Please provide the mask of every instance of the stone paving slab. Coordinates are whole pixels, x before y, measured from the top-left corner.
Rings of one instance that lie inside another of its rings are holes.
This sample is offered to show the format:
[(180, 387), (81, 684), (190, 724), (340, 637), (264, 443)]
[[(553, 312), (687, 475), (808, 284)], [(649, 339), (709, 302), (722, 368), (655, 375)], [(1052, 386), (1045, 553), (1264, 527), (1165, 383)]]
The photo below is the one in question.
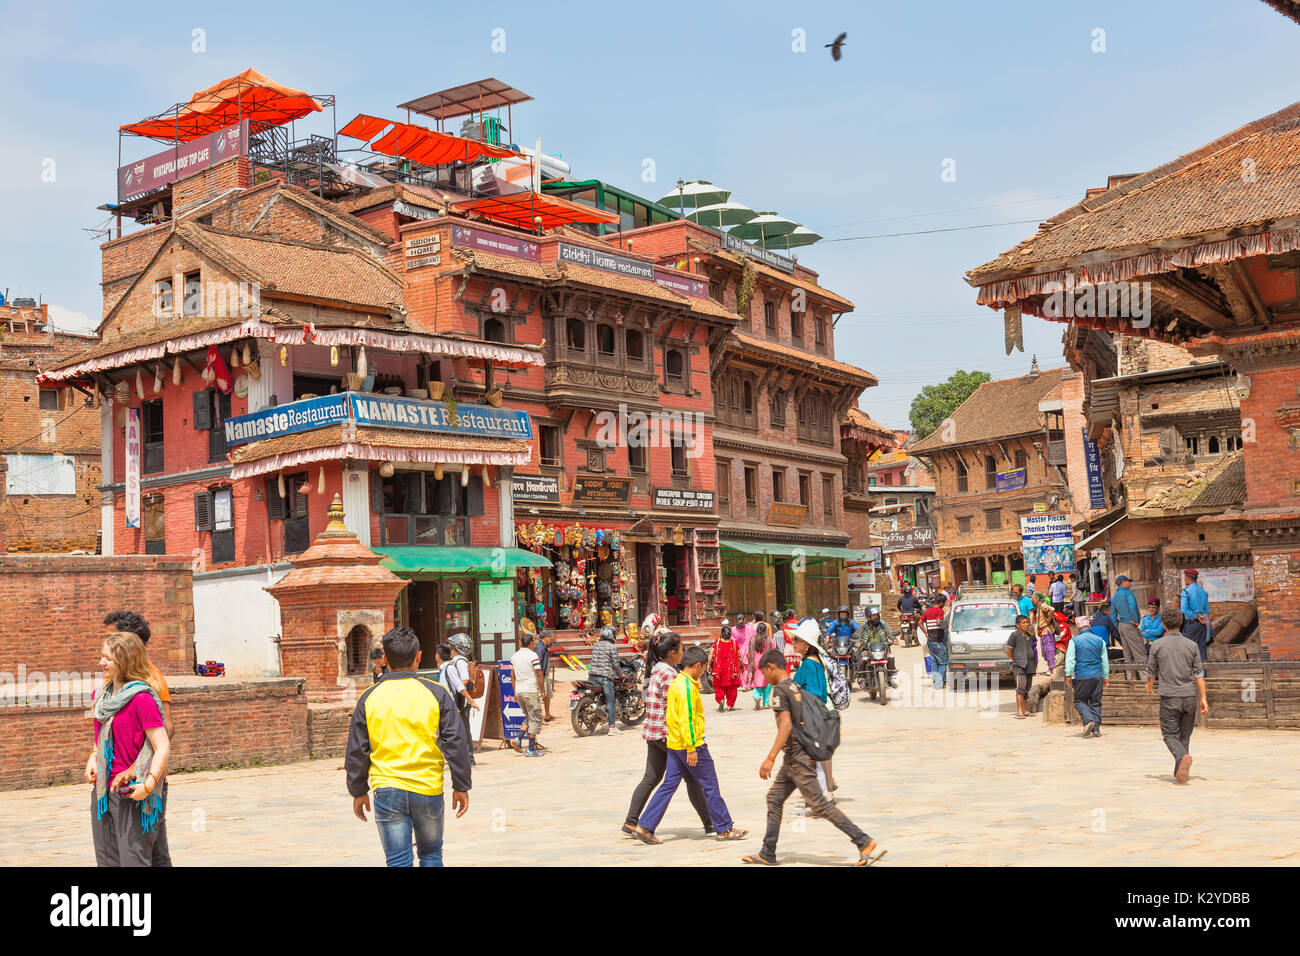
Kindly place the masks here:
[[(1108, 727), (1102, 739), (1080, 739), (1076, 729), (1014, 719), (1014, 695), (1005, 687), (991, 696), (988, 707), (877, 706), (858, 695), (844, 715), (844, 742), (833, 763), (842, 809), (890, 852), (883, 865), (1300, 865), (1300, 735), (1287, 731), (1197, 730), (1191, 742), (1195, 759), (1190, 787), (1172, 784), (1172, 761), (1155, 727)], [(507, 750), (480, 753), (468, 815), (447, 822), (444, 856), (447, 865), (729, 866), (760, 847), (767, 785), (756, 773), (775, 732), (771, 712), (754, 712), (743, 695), (735, 712), (720, 714), (707, 699), (708, 738), (733, 817), (751, 836), (725, 845), (704, 836), (682, 790), (658, 831), (665, 844), (648, 848), (618, 832), (645, 760), (639, 731), (579, 740), (564, 717), (545, 727), (541, 740), (552, 749), (541, 760), (524, 759)], [(176, 775), (171, 778), (168, 820), (173, 859), (177, 865), (382, 865), (375, 825), (354, 819), (339, 757), (289, 765)], [(85, 785), (0, 793), (0, 865), (94, 865)], [(824, 821), (804, 817), (797, 795), (787, 805), (778, 857), (784, 865), (841, 865), (856, 854), (844, 836)], [(917, 650), (903, 650), (899, 663), (908, 670), (919, 660)]]

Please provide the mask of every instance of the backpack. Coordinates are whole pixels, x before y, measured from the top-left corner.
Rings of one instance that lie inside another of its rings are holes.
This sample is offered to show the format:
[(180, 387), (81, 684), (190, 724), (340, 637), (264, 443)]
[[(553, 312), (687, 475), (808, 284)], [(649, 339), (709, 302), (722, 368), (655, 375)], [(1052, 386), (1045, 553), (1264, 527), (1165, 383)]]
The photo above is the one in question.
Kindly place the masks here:
[[(483, 697), (486, 688), (485, 677), (478, 664), (464, 657), (467, 665), (467, 677), (464, 682), (466, 694), (471, 698), (477, 700)], [(439, 671), (439, 682), (449, 689), (451, 685), (446, 678), (446, 672), (453, 662), (449, 661)]]
[(845, 709), (850, 705), (850, 689), (842, 667), (838, 662), (829, 662), (827, 666), (828, 676), (828, 697), (838, 711)]
[(840, 718), (837, 710), (827, 706), (816, 706), (823, 703), (815, 696), (809, 695), (811, 705), (805, 709), (800, 689), (791, 686), (792, 702), (792, 733), (799, 744), (812, 759), (819, 762), (829, 760), (840, 743)]

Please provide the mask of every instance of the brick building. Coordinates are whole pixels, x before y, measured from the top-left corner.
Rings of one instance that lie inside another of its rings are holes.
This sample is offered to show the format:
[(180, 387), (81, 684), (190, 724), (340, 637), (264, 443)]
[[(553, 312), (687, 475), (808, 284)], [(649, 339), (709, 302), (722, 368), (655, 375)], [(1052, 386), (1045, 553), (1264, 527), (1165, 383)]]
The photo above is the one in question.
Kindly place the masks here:
[[(1067, 368), (1039, 371), (1035, 362), (1026, 376), (982, 383), (937, 431), (908, 447), (911, 454), (928, 460), (936, 482), (937, 548), (943, 567), (945, 583), (981, 582), (987, 584), (1024, 582), (1025, 570), (1020, 518), (1037, 513), (1063, 513), (1074, 519), (1075, 507), (1065, 468), (1071, 454), (1082, 455), (1082, 434), (1066, 433), (1061, 385), (1076, 373)], [(1046, 586), (1049, 576), (1039, 574), (1035, 585)]]
[(979, 289), (977, 302), (1005, 311), (1012, 325), (1024, 314), (1184, 347), (1194, 354), (1219, 357), (1237, 374), (1232, 383), (1240, 403), (1245, 500), (1240, 508), (1227, 507), (1220, 518), (1243, 526), (1249, 539), (1262, 646), (1275, 658), (1300, 659), (1300, 395), (1300, 229), (1300, 191), (1293, 159), (1300, 147), (1300, 104), (1292, 104), (1138, 176), (1111, 176), (1105, 188), (1089, 190), (1083, 200), (1047, 221), (1037, 233), (1001, 256), (968, 272), (968, 281)]
[(666, 267), (674, 266), (706, 281), (709, 298), (740, 319), (728, 335), (720, 337), (710, 352), (711, 396), (715, 420), (713, 438), (725, 603), (733, 612), (793, 608), (802, 615), (848, 602), (845, 561), (861, 559), (845, 531), (844, 485), (847, 460), (841, 450), (841, 421), (876, 377), (835, 358), (833, 330), (836, 317), (853, 309), (852, 303), (818, 284), (817, 274), (787, 258), (761, 250), (693, 222), (682, 220), (628, 230), (610, 240), (628, 243)]
[(40, 552), (95, 551), (99, 526), (100, 443), (99, 414), (85, 394), (72, 389), (42, 386), (36, 381), (40, 370), (91, 344), (95, 337), (54, 330), (49, 325), (47, 306), (21, 300), (0, 307), (0, 458), (6, 459), (5, 495), (0, 507), (0, 534), (10, 552)]
[[(1184, 348), (1126, 336), (1114, 336), (1115, 367), (1124, 373), (1088, 378), (1085, 387), (1089, 435), (1101, 448), (1102, 479), (1115, 506), (1088, 514), (1079, 551), (1092, 565), (1091, 577), (1112, 581), (1121, 574), (1129, 576), (1140, 606), (1153, 596), (1166, 604), (1177, 603), (1182, 586), (1182, 569), (1197, 568), (1211, 596), (1211, 613), (1217, 618), (1249, 607), (1246, 618), (1254, 617), (1254, 600), (1249, 538), (1243, 525), (1229, 517), (1245, 503), (1245, 479), (1239, 397), (1233, 372), (1218, 359), (1194, 359)], [(1066, 356), (1083, 372), (1091, 368), (1079, 351), (1070, 349)], [(1090, 590), (1101, 591), (1100, 580), (1092, 580)], [(1110, 338), (1105, 333), (1089, 330), (1089, 336)]]

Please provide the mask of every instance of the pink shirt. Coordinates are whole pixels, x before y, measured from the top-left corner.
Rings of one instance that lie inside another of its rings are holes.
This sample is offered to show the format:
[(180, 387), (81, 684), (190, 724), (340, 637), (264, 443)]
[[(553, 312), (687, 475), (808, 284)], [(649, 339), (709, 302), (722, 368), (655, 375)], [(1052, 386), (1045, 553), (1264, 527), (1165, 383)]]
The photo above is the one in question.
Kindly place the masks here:
[[(146, 691), (139, 692), (116, 715), (113, 722), (113, 761), (108, 773), (110, 781), (118, 773), (129, 768), (135, 760), (143, 747), (147, 729), (164, 726), (163, 717), (152, 695)], [(94, 720), (94, 740), (98, 741), (101, 725), (99, 721)]]

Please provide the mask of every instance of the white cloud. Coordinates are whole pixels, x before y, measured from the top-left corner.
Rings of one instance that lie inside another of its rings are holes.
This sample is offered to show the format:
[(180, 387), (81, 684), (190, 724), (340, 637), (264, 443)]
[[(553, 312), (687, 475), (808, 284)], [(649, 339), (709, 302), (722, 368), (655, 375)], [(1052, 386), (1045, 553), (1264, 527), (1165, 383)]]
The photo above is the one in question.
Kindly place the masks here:
[(75, 311), (53, 304), (49, 304), (48, 309), (50, 324), (59, 331), (87, 332), (93, 332), (98, 324), (98, 320), (90, 317), (84, 313)]

